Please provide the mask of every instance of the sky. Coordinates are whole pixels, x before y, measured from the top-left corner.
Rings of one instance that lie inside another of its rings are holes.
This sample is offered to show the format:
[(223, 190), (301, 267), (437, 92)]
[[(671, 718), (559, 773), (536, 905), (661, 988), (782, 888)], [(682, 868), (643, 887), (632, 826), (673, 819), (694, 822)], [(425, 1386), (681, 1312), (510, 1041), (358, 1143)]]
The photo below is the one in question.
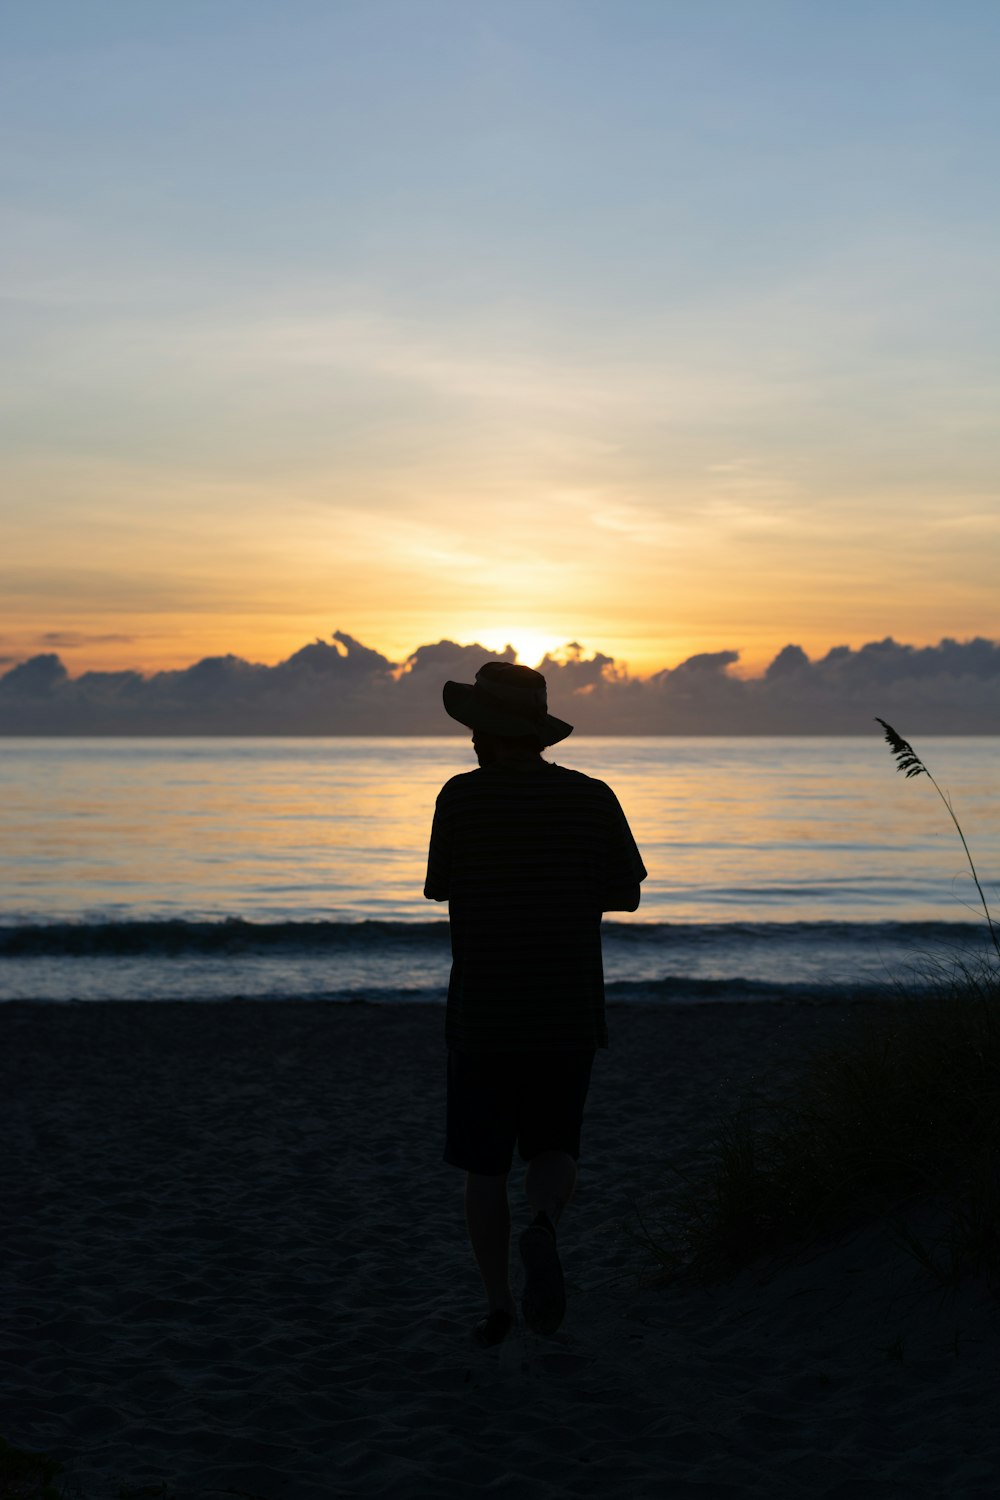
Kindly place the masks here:
[(790, 641), (812, 656), (890, 636), (916, 646), (1000, 635), (996, 566), (1000, 536), (1000, 8), (991, 0), (648, 0), (175, 0), (169, 5), (38, 0), (5, 8), (0, 28), (1, 243), (0, 666), (56, 650), (70, 671), (177, 668), (217, 653), (271, 665), (339, 629), (398, 662), (427, 641), (512, 645), (529, 665), (570, 640), (645, 675), (703, 652), (738, 651), (737, 673), (756, 674)]

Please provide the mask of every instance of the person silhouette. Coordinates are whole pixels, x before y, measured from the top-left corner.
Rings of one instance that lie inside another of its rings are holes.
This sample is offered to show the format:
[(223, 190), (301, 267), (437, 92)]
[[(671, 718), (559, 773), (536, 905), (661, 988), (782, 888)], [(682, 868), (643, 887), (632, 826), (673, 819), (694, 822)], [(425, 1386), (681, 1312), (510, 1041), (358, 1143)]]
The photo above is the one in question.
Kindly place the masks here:
[(465, 1212), (468, 1235), (489, 1303), (488, 1313), (472, 1332), (483, 1348), (503, 1341), (517, 1313), (510, 1283), (510, 1210), (507, 1187), (515, 1143), (526, 1168), (525, 1193), (534, 1217), (518, 1238), (525, 1282), (521, 1305), (526, 1324), (539, 1334), (554, 1334), (565, 1317), (566, 1295), (555, 1229), (576, 1188), (583, 1111), (596, 1050), (608, 1046), (600, 925), (604, 911), (636, 911), (646, 870), (617, 797), (605, 782), (543, 759), (542, 751), (570, 735), (573, 726), (548, 713), (545, 677), (530, 668), (491, 660), (478, 670), (474, 684), (444, 683), (445, 712), (470, 729), (479, 768), (450, 778), (436, 797), (423, 896), (448, 904), (452, 953), (445, 1022), (447, 1070), (444, 1162), (466, 1171)]

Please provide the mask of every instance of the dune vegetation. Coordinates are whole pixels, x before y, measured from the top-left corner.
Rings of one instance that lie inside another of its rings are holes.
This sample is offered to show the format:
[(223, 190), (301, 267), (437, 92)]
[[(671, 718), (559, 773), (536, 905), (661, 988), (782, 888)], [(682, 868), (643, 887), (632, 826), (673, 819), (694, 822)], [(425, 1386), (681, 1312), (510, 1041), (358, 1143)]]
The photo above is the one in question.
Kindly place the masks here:
[[(674, 1168), (674, 1180), (654, 1195), (655, 1208), (618, 1227), (623, 1235), (646, 1248), (654, 1269), (646, 1284), (681, 1278), (712, 1281), (767, 1257), (793, 1254), (879, 1218), (935, 1280), (951, 1287), (968, 1276), (1000, 1277), (1000, 967), (979, 957), (942, 966), (927, 958), (918, 983), (902, 977), (887, 981), (885, 1004), (857, 1008), (845, 1035), (814, 1050), (790, 1080), (746, 1094), (734, 1112), (718, 1120), (706, 1165), (693, 1176)], [(927, 774), (955, 823), (979, 893), (994, 951), (1000, 960), (997, 932), (966, 839), (948, 799), (909, 743), (881, 720), (897, 764), (908, 777)], [(930, 1208), (935, 1228), (931, 1235), (914, 1228)]]

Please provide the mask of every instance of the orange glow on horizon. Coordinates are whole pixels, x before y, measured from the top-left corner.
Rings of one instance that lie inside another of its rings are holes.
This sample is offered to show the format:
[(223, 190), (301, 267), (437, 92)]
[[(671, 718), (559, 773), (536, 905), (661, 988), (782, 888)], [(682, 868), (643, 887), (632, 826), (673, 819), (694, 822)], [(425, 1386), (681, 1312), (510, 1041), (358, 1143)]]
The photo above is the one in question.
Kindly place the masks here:
[(565, 660), (574, 641), (585, 661), (600, 653), (612, 658), (616, 669), (643, 678), (665, 669), (673, 669), (693, 655), (730, 650), (739, 652), (739, 659), (729, 667), (730, 674), (742, 678), (759, 677), (782, 648), (795, 643), (813, 660), (821, 659), (834, 645), (855, 648), (887, 636), (916, 647), (934, 645), (947, 633), (966, 639), (978, 632), (941, 632), (920, 634), (896, 628), (837, 634), (793, 629), (783, 632), (717, 627), (708, 637), (618, 633), (610, 624), (577, 631), (542, 630), (528, 626), (427, 626), (348, 621), (341, 618), (276, 621), (263, 630), (260, 617), (221, 616), (130, 618), (116, 616), (43, 631), (8, 630), (0, 654), (0, 676), (20, 661), (48, 652), (58, 655), (72, 678), (87, 672), (135, 670), (147, 676), (159, 671), (182, 670), (207, 657), (232, 655), (271, 667), (318, 639), (330, 643), (337, 628), (400, 666), (418, 647), (449, 639), (462, 646), (480, 644), (486, 661), (513, 646), (520, 664), (537, 667), (546, 655)]

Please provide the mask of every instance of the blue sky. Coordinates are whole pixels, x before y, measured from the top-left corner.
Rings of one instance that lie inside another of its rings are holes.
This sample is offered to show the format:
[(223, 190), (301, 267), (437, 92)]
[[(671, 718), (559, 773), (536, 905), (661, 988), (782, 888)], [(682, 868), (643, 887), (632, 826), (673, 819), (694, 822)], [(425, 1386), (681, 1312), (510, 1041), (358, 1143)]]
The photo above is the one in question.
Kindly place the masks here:
[(993, 4), (646, 3), (305, 3), (41, 4), (8, 10), (2, 32), (4, 419), (0, 448), (9, 539), (0, 580), (9, 603), (0, 654), (23, 657), (46, 631), (77, 632), (76, 664), (163, 665), (219, 648), (267, 659), (339, 625), (393, 655), (440, 636), (538, 645), (576, 638), (652, 668), (696, 649), (738, 648), (751, 666), (791, 638), (813, 649), (892, 633), (915, 642), (1000, 632), (996, 599), (1000, 272), (998, 217), (1000, 8)]

